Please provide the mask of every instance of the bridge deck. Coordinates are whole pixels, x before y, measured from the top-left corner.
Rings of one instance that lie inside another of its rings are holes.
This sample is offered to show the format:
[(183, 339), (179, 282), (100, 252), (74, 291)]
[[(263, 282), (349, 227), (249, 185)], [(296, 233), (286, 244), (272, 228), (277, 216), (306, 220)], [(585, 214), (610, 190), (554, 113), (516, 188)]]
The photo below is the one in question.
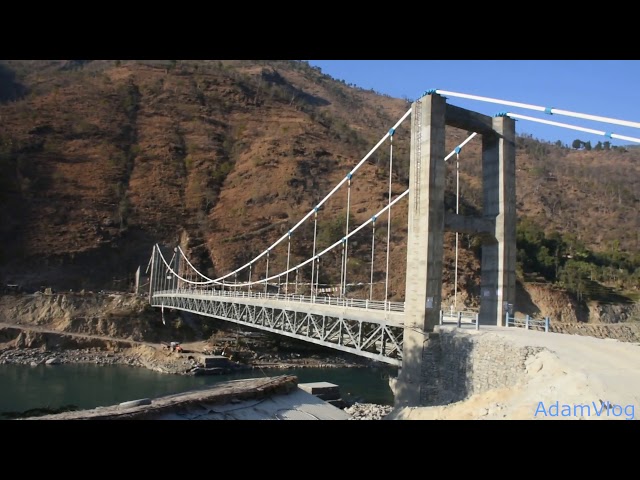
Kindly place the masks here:
[[(401, 366), (404, 313), (398, 310), (402, 305), (389, 302), (371, 302), (352, 299), (324, 297), (309, 297), (293, 295), (189, 289), (154, 291), (151, 300), (151, 306), (176, 309), (225, 320), (272, 332), (387, 363)], [(387, 310), (379, 309), (381, 303)]]
[(248, 305), (268, 307), (318, 315), (328, 315), (341, 318), (399, 326), (404, 324), (404, 303), (396, 302), (381, 302), (346, 298), (294, 295), (289, 295), (247, 292), (237, 292), (209, 290), (179, 289), (154, 292), (154, 298), (187, 298), (210, 301), (240, 303)]

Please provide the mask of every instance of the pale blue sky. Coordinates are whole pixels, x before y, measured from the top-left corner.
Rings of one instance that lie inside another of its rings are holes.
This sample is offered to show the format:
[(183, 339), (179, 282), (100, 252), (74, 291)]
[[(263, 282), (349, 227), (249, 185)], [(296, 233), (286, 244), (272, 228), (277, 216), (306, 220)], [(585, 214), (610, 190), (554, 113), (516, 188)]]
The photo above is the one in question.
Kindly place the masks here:
[[(640, 60), (309, 60), (310, 64), (321, 68), (323, 72), (337, 79), (399, 98), (417, 99), (425, 90), (436, 89), (582, 113), (636, 122), (640, 122)], [(492, 116), (500, 112), (509, 112), (636, 138), (640, 138), (640, 129), (558, 115), (549, 115), (532, 110), (448, 96), (448, 103)], [(558, 139), (569, 146), (575, 138), (595, 144), (599, 141), (609, 141), (614, 145), (640, 145), (636, 143), (556, 126), (545, 125), (526, 120), (516, 120), (516, 130), (518, 134), (528, 133), (541, 140), (554, 142)]]

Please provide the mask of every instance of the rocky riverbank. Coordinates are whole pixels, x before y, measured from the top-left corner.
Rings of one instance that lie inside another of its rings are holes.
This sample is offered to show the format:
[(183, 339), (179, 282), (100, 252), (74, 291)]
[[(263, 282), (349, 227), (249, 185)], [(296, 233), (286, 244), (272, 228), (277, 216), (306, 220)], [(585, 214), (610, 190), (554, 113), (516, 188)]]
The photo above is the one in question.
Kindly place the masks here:
[(345, 413), (349, 414), (351, 416), (350, 420), (384, 420), (386, 416), (392, 412), (393, 408), (392, 406), (373, 404), (356, 403), (343, 409)]
[(48, 350), (41, 348), (10, 348), (0, 350), (0, 364), (27, 365), (35, 367), (41, 365), (79, 364), (84, 363), (99, 365), (125, 365), (134, 367), (145, 368), (162, 373), (171, 374), (193, 375), (199, 366), (195, 361), (178, 356), (165, 354), (149, 346), (143, 345), (119, 351), (107, 351), (95, 348), (55, 350)]
[(95, 351), (91, 349), (85, 349), (61, 351), (48, 351), (40, 349), (27, 348), (25, 349), (6, 349), (0, 351), (0, 365), (4, 364), (37, 366), (43, 364), (50, 365), (67, 364), (88, 363), (102, 365), (119, 365), (144, 366), (137, 358), (117, 353), (101, 351)]
[[(92, 348), (57, 350), (48, 350), (41, 348), (10, 348), (0, 349), (0, 365), (7, 364), (36, 366), (44, 364), (49, 365), (86, 363), (100, 365), (125, 365), (150, 369), (158, 372), (171, 374), (194, 375), (202, 367), (193, 356), (188, 353), (180, 355), (157, 350), (152, 347), (142, 345), (119, 351), (107, 351), (96, 348)], [(278, 358), (274, 356), (269, 356), (248, 364), (229, 362), (227, 368), (219, 370), (213, 373), (227, 373), (234, 371), (258, 368), (265, 370), (279, 370), (295, 368), (342, 368), (346, 367), (363, 368), (363, 365), (353, 364), (343, 359), (333, 359), (317, 357), (307, 358), (281, 358), (279, 363), (274, 363)]]

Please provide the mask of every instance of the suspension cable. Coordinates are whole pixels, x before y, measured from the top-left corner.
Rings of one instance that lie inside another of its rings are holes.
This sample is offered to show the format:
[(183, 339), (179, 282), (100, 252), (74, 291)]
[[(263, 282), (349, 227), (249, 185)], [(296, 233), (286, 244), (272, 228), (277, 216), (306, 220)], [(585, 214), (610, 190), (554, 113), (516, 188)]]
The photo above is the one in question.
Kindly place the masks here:
[[(458, 275), (458, 258), (459, 236), (459, 232), (455, 231), (455, 261), (454, 284), (454, 307), (457, 312), (457, 297)], [(459, 149), (456, 154), (456, 214), (459, 214)]]
[(372, 218), (372, 236), (371, 259), (371, 269), (370, 280), (369, 297), (369, 301), (373, 300), (372, 299), (373, 280), (374, 266), (374, 262), (375, 240), (375, 224), (376, 218), (374, 215)]
[[(170, 285), (169, 280), (168, 276), (169, 278), (168, 271), (167, 274), (163, 275), (163, 290), (169, 290)], [(169, 265), (168, 266), (171, 271), (173, 271), (173, 268), (169, 266), (172, 265), (173, 261), (175, 257), (176, 253), (175, 248), (173, 254), (169, 261)]]
[(165, 273), (167, 272), (163, 272), (161, 279), (161, 289), (162, 291), (166, 291), (167, 290), (166, 285), (166, 277), (169, 276)]
[[(180, 261), (180, 255), (178, 255), (177, 246), (174, 250), (175, 254), (175, 268), (177, 272), (181, 273), (181, 270), (183, 265)], [(173, 282), (173, 289), (179, 289), (181, 286), (180, 281), (178, 277), (174, 277)]]
[(155, 286), (155, 290), (162, 290), (163, 265), (157, 259), (162, 258), (164, 262), (164, 260), (159, 246), (157, 246), (156, 251), (156, 272), (155, 270), (156, 277)]
[[(292, 229), (288, 233), (284, 238), (288, 238), (290, 243), (290, 238), (291, 232), (297, 228), (313, 213), (315, 213), (314, 236), (314, 249), (313, 258), (315, 258), (317, 226), (317, 210), (344, 182), (346, 180), (350, 182), (350, 175), (354, 172), (362, 165), (388, 136), (390, 139), (390, 173), (389, 196), (389, 201), (391, 197), (391, 182), (392, 166), (393, 134), (395, 129), (391, 129), (381, 140), (378, 145), (371, 150), (352, 171), (352, 172), (335, 187), (330, 194), (325, 197), (319, 204)], [(251, 270), (252, 262), (238, 269), (223, 277), (219, 277), (218, 279), (211, 279), (201, 273), (193, 266), (180, 247), (178, 248), (182, 256), (193, 270), (203, 278), (208, 280), (205, 282), (195, 282), (184, 278), (175, 272), (173, 270), (167, 263), (159, 249), (157, 244), (153, 247), (158, 249), (158, 253), (168, 269), (176, 277), (190, 284), (201, 285), (213, 283), (220, 284), (219, 280), (227, 277), (232, 273), (233, 273), (237, 279), (237, 273), (248, 265), (250, 270), (249, 275), (249, 288), (251, 291)], [(605, 132), (589, 129), (587, 129), (557, 122), (553, 122), (515, 114), (509, 113), (505, 115), (515, 118), (519, 118), (527, 120), (537, 121), (543, 123), (570, 128), (577, 130), (604, 135), (611, 138), (615, 138), (637, 142), (640, 142), (640, 139), (622, 136)], [(385, 284), (385, 302), (388, 295), (389, 256), (391, 212), (390, 210), (391, 204), (388, 205), (389, 212), (387, 238), (387, 268)], [(474, 131), (457, 149), (457, 150), (463, 146), (477, 134)], [(411, 110), (410, 109), (396, 125), (399, 126), (406, 118), (410, 114)], [(454, 96), (453, 92), (442, 91), (438, 90), (437, 93), (448, 94)], [(524, 106), (513, 102), (504, 102), (505, 104), (519, 106)], [(289, 242), (287, 266), (289, 266), (290, 250), (290, 244)], [(446, 162), (454, 153), (460, 153), (455, 151), (449, 154), (445, 159)], [(269, 248), (262, 254), (253, 259), (256, 260), (266, 253), (268, 255)], [(296, 290), (297, 292), (298, 274), (298, 270), (296, 267)], [(563, 111), (552, 109), (553, 113), (557, 113), (561, 114)], [(610, 120), (603, 117), (595, 117), (603, 121)], [(345, 289), (346, 287), (346, 271), (344, 271), (344, 277)], [(351, 235), (348, 234), (348, 225), (347, 228), (347, 235), (344, 240), (348, 239)], [(542, 107), (536, 107), (536, 109), (546, 111), (550, 109), (542, 109)], [(314, 264), (312, 262), (312, 284), (313, 282), (313, 268)], [(612, 122), (614, 123), (618, 123), (625, 126), (628, 123)], [(287, 268), (287, 276), (292, 269)], [(373, 259), (372, 262), (372, 270), (371, 274), (373, 277)], [(374, 245), (375, 238), (372, 238), (372, 244)], [(156, 274), (156, 280), (162, 281), (164, 279), (158, 279)], [(458, 213), (459, 204), (458, 204), (456, 209)], [(370, 287), (370, 298), (371, 294), (372, 285)], [(375, 220), (373, 227), (375, 232)], [(373, 246), (372, 245), (372, 255), (373, 257)], [(274, 244), (275, 245), (280, 242), (280, 240)], [(637, 125), (629, 125), (633, 127)], [(153, 255), (151, 260), (153, 263)], [(471, 96), (466, 97), (471, 99)], [(347, 210), (347, 215), (350, 213)], [(457, 96), (464, 96), (461, 94)], [(173, 256), (171, 260), (173, 262)], [(582, 118), (587, 118), (586, 116)]]
[(287, 257), (286, 270), (287, 270), (285, 282), (285, 295), (288, 295), (288, 284), (289, 274), (290, 258), (291, 238), (291, 231), (289, 231), (288, 240)]
[(153, 258), (153, 251), (152, 254), (149, 260), (147, 267), (145, 271), (145, 276), (148, 273), (150, 268), (152, 264)]
[(576, 126), (569, 124), (530, 117), (528, 116), (511, 113), (507, 113), (505, 114), (501, 113), (497, 115), (504, 115), (516, 119), (530, 120), (531, 121), (557, 126), (594, 134), (604, 136), (608, 138), (612, 138), (640, 143), (640, 138), (625, 136), (603, 131), (587, 128)]
[(347, 268), (348, 246), (349, 223), (350, 211), (350, 200), (351, 192), (352, 174), (348, 174), (348, 185), (347, 202), (346, 225), (345, 233), (344, 256), (343, 279), (342, 286), (342, 290), (341, 295), (345, 297), (346, 291), (346, 282)]
[(466, 139), (447, 155), (444, 160), (445, 162), (454, 155), (459, 154), (459, 153), (464, 146), (472, 139), (477, 135), (477, 132), (473, 132), (473, 133), (469, 135)]
[[(445, 158), (445, 162), (455, 154), (456, 156), (456, 214), (459, 214), (459, 155), (462, 149), (469, 141), (475, 137), (476, 131), (470, 135), (449, 154)], [(457, 295), (458, 261), (459, 239), (459, 232), (456, 232), (455, 245), (455, 260), (454, 283), (454, 307), (457, 311)]]
[[(269, 264), (270, 250), (267, 250), (266, 261), (266, 270), (265, 279), (267, 278), (268, 278), (269, 266)], [(268, 282), (265, 280), (265, 295), (268, 291)]]
[[(314, 228), (313, 249), (313, 253), (312, 258), (315, 258), (316, 247), (317, 225), (318, 210), (316, 206), (315, 210), (314, 221)], [(313, 287), (315, 267), (315, 262), (312, 263), (311, 284), (311, 290), (310, 294), (313, 299), (314, 296), (313, 291)]]
[[(349, 175), (341, 180), (319, 203), (296, 224), (290, 229), (288, 233), (272, 244), (269, 248), (270, 250), (279, 244), (301, 225), (313, 214), (317, 215), (318, 209), (353, 175), (386, 140), (406, 119), (411, 113), (411, 107), (380, 140), (360, 161), (349, 173)], [(214, 283), (219, 285), (221, 280), (241, 271), (249, 266), (267, 253), (267, 249), (248, 263), (225, 275), (214, 279), (209, 278), (200, 272), (191, 264), (182, 251), (181, 252), (193, 270), (199, 275), (207, 280), (206, 282), (190, 282), (190, 284), (197, 285), (204, 285)], [(313, 278), (313, 270), (312, 272), (312, 280)]]
[[(307, 259), (296, 266), (291, 268), (290, 271), (297, 268), (301, 268), (313, 261), (317, 258), (321, 257), (338, 246), (342, 244), (343, 240), (344, 239), (340, 239), (333, 244), (326, 248), (322, 251), (318, 253), (313, 257)], [(401, 194), (396, 197), (391, 203), (392, 204), (386, 206), (376, 213), (375, 218), (379, 217), (391, 207), (403, 198), (409, 194), (409, 188)], [(349, 233), (350, 237), (355, 235), (372, 221), (372, 219), (368, 219), (368, 220)], [(270, 280), (274, 277), (272, 277), (268, 280)]]
[(390, 135), (390, 146), (389, 179), (389, 195), (388, 193), (389, 206), (387, 215), (387, 235), (386, 258), (386, 267), (385, 290), (385, 295), (384, 299), (385, 303), (385, 311), (388, 299), (388, 288), (389, 266), (390, 242), (391, 218), (391, 208), (392, 178), (393, 154), (393, 135), (395, 132), (393, 128), (389, 133)]
[[(206, 276), (197, 270), (192, 264), (187, 257), (179, 245), (178, 249), (182, 256), (187, 262), (188, 264), (191, 268), (193, 270), (199, 275), (203, 278), (207, 280), (207, 282), (196, 282), (198, 283), (205, 284), (209, 284), (213, 283), (217, 284), (221, 284), (220, 282), (210, 278)], [(237, 275), (238, 272), (233, 272)]]
[[(183, 257), (194, 271), (203, 278), (207, 278), (210, 281), (202, 282), (194, 281), (184, 278), (179, 275), (168, 265), (162, 253), (158, 244), (154, 244), (154, 249), (158, 254), (158, 258), (165, 264), (169, 272), (191, 285), (209, 285), (213, 282), (220, 284), (219, 280), (209, 279), (194, 267), (178, 245), (178, 249)], [(334, 248), (342, 242), (341, 240), (328, 247), (317, 255), (315, 253), (316, 242), (315, 241), (317, 224), (314, 228), (314, 255), (305, 261), (288, 269), (280, 274), (288, 274), (294, 270), (296, 271), (295, 292), (297, 294), (299, 279), (298, 281), (299, 269), (311, 262), (317, 257), (321, 256)], [(409, 193), (409, 188), (389, 204), (378, 212), (370, 219), (349, 233), (346, 237), (349, 238), (381, 215), (398, 201)], [(160, 287), (162, 279), (158, 279), (158, 270), (161, 266), (160, 263), (154, 260), (155, 266), (154, 284), (154, 291)], [(446, 157), (445, 161), (453, 156), (462, 147), (474, 137), (477, 133), (473, 133)], [(236, 287), (241, 287), (250, 286), (251, 270), (251, 264), (246, 264), (250, 267), (249, 282), (241, 283), (236, 283)], [(312, 271), (311, 284), (313, 285), (314, 276), (313, 273), (314, 262), (312, 265)], [(238, 269), (233, 272), (237, 278), (237, 273), (243, 269)], [(317, 212), (315, 209), (311, 212), (315, 212), (317, 222)], [(384, 139), (391, 135), (387, 134)], [(266, 280), (271, 280), (273, 277)], [(153, 266), (152, 273), (154, 272)]]
[[(177, 248), (182, 257), (187, 261), (192, 270), (202, 277), (207, 279), (207, 281), (192, 281), (179, 275), (178, 273), (173, 271), (173, 269), (170, 269), (173, 274), (178, 278), (189, 284), (194, 285), (209, 285), (215, 282), (216, 284), (221, 285), (222, 283), (208, 278), (200, 272), (193, 266), (180, 247), (179, 245)], [(166, 264), (166, 261), (160, 252), (163, 262)], [(159, 247), (157, 243), (154, 247), (157, 247), (159, 252)]]
[(342, 239), (342, 250), (341, 263), (340, 282), (339, 286), (338, 295), (339, 297), (343, 297), (343, 280), (344, 276), (345, 260), (345, 243), (346, 241), (344, 237)]
[(501, 100), (492, 98), (447, 91), (443, 90), (435, 89), (426, 91), (424, 94), (437, 93), (441, 95), (445, 95), (468, 99), (500, 104), (528, 109), (546, 113), (550, 115), (555, 114), (613, 124), (636, 128), (640, 128), (640, 123), (606, 117), (580, 113), (548, 107), (537, 106), (533, 105), (516, 102)]
[(162, 285), (161, 282), (161, 272), (162, 264), (160, 263), (160, 259), (164, 260), (163, 256), (161, 254), (159, 247), (157, 247), (156, 252), (156, 258), (155, 277), (156, 277), (154, 290), (158, 291), (161, 290)]
[[(354, 174), (385, 141), (389, 136), (391, 131), (395, 131), (411, 113), (412, 109), (410, 108), (396, 123), (389, 132), (386, 133), (380, 140), (360, 161), (349, 173)], [(347, 177), (345, 177), (308, 213), (289, 231), (293, 232), (309, 218), (347, 181)], [(238, 271), (240, 271), (249, 266), (249, 264), (245, 264), (234, 271), (214, 280), (219, 281), (229, 276)], [(287, 238), (287, 234), (285, 234), (268, 248), (272, 249)], [(253, 259), (251, 263), (255, 262), (268, 252), (265, 250)]]
[[(289, 272), (301, 268), (332, 250), (342, 243), (342, 238), (314, 256), (289, 269)], [(408, 195), (410, 189), (406, 189), (403, 193), (399, 195), (389, 204), (376, 213), (375, 217), (377, 218), (385, 212), (392, 206), (403, 198)], [(370, 223), (373, 219), (370, 219), (365, 222), (349, 233), (349, 237), (353, 236)], [(277, 278), (278, 274), (267, 279), (254, 282), (241, 283), (237, 286), (249, 286)], [(168, 271), (174, 275), (178, 276), (167, 263), (160, 251), (160, 258), (167, 267)], [(280, 272), (279, 275), (284, 274), (288, 272)], [(251, 265), (250, 267), (250, 277), (251, 275)], [(198, 282), (193, 282), (194, 284), (198, 284)], [(314, 282), (312, 278), (311, 283)]]
[(154, 290), (154, 285), (155, 277), (154, 273), (155, 263), (155, 246), (154, 244), (152, 251), (152, 253), (150, 263), (150, 268), (149, 291), (149, 303), (153, 302), (152, 301), (153, 294)]
[[(202, 282), (191, 281), (178, 275), (167, 265), (158, 245), (156, 243), (153, 248), (157, 250), (159, 257), (171, 273), (187, 283), (193, 285), (208, 285), (213, 282), (221, 284), (218, 280), (209, 279), (194, 267), (178, 245), (178, 250), (189, 265), (198, 275), (210, 281)], [(288, 274), (294, 270), (296, 271), (296, 284), (295, 291), (297, 295), (299, 269), (311, 262), (316, 258), (317, 211), (314, 210), (316, 219), (316, 225), (314, 225), (314, 253), (312, 257), (282, 273)], [(374, 221), (394, 204), (409, 193), (409, 188), (393, 201), (374, 215), (373, 217), (348, 234), (346, 238), (350, 237), (356, 233), (365, 226)], [(454, 155), (477, 134), (474, 132), (445, 158), (445, 161)], [(318, 257), (323, 255), (334, 248), (342, 242), (341, 239), (317, 255)], [(154, 290), (159, 289), (161, 280), (156, 273), (156, 285)], [(251, 282), (247, 283), (240, 283), (236, 285), (240, 287), (249, 286)], [(314, 263), (312, 263), (312, 273), (311, 282), (313, 285), (314, 276), (313, 271)], [(247, 264), (250, 268), (249, 280), (251, 277), (251, 265)], [(156, 271), (160, 266), (158, 262), (154, 262), (157, 264)], [(233, 272), (236, 276), (240, 269)]]

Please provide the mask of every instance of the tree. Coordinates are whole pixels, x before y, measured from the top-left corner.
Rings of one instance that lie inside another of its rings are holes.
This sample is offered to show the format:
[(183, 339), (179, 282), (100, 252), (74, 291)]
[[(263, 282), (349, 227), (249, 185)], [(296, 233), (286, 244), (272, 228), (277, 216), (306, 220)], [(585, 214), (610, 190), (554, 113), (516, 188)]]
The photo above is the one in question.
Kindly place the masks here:
[(591, 142), (589, 141), (585, 142), (584, 143), (584, 147), (587, 151), (591, 151), (592, 149)]
[(594, 148), (594, 150), (599, 151), (603, 149), (602, 142), (598, 141)]
[(577, 139), (575, 139), (572, 144), (572, 148), (576, 149), (576, 150), (581, 148), (583, 144), (583, 143), (581, 140)]
[(584, 294), (586, 289), (591, 272), (590, 266), (588, 263), (574, 260), (569, 260), (561, 271), (560, 277), (562, 282), (567, 290), (575, 294), (578, 300), (582, 300)]

